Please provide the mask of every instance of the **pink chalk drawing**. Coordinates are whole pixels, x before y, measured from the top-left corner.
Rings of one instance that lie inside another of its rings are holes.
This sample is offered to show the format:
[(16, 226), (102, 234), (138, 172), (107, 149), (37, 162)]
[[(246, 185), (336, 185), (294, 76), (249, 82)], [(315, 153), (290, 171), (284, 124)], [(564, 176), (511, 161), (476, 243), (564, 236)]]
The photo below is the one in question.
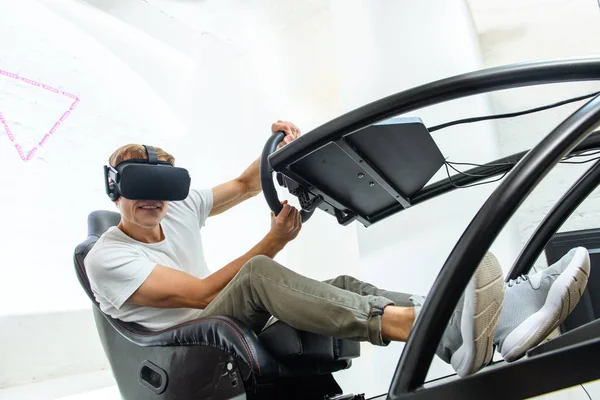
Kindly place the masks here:
[(48, 132), (42, 138), (38, 144), (26, 154), (21, 145), (15, 142), (15, 138), (2, 112), (0, 112), (0, 123), (3, 127), (9, 139), (15, 147), (22, 160), (26, 162), (32, 159), (39, 147), (43, 147), (60, 126), (73, 111), (77, 106), (80, 100), (77, 96), (72, 94), (52, 87), (17, 75), (6, 71), (0, 70), (0, 75), (27, 83), (34, 86), (68, 97), (74, 100), (70, 106)]

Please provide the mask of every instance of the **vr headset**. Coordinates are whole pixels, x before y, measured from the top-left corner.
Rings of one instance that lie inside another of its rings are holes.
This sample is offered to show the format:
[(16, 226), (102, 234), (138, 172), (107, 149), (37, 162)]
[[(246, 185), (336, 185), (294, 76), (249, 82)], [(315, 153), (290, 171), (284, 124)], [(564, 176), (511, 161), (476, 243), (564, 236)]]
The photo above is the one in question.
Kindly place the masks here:
[(106, 193), (111, 200), (115, 201), (122, 196), (127, 199), (136, 200), (177, 201), (186, 199), (189, 193), (191, 179), (186, 169), (175, 167), (165, 161), (159, 161), (156, 153), (153, 147), (144, 145), (149, 159), (129, 159), (120, 163), (115, 167), (104, 165), (105, 185)]

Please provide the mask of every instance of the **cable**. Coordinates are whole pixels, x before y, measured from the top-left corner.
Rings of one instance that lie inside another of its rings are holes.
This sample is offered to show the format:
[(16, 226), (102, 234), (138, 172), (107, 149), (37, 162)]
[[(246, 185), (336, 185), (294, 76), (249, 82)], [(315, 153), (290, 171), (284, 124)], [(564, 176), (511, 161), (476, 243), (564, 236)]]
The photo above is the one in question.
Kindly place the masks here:
[[(455, 125), (489, 120), (515, 117), (546, 110), (590, 98), (600, 95), (600, 91), (572, 98), (534, 108), (516, 112), (501, 114), (476, 117), (452, 121), (428, 128), (429, 133)], [(470, 174), (459, 170), (453, 165), (466, 165), (478, 167), (482, 167), (485, 165), (470, 163), (452, 162), (445, 160), (444, 165), (447, 173), (448, 179), (455, 188), (465, 188), (497, 182), (505, 177), (510, 170), (505, 171), (499, 178), (489, 181), (460, 186), (456, 185), (452, 180), (449, 167), (461, 175), (465, 176), (486, 178), (495, 175), (493, 172), (488, 175)], [(595, 158), (582, 161), (566, 161), (575, 157), (585, 157), (600, 154), (600, 150), (586, 154), (589, 150), (566, 156), (559, 162), (566, 164), (583, 164), (594, 161), (600, 160), (600, 156)], [(507, 163), (489, 164), (484, 166), (490, 167), (499, 166), (513, 166), (517, 164), (508, 162)]]
[(565, 156), (560, 162), (560, 163), (567, 164), (584, 164), (589, 162), (596, 161), (600, 159), (600, 157), (597, 157), (589, 159), (582, 161), (566, 161), (573, 158), (580, 157), (586, 157), (595, 156), (600, 154), (600, 150), (594, 150), (596, 151), (588, 150), (584, 150), (570, 155)]
[(490, 164), (484, 165), (472, 163), (454, 162), (446, 160), (444, 165), (450, 182), (455, 188), (465, 188), (487, 184), (496, 182), (504, 178), (509, 171), (510, 170), (505, 171), (499, 178), (489, 181), (476, 183), (472, 184), (459, 186), (452, 180), (448, 167), (452, 168), (455, 171), (459, 174), (464, 176), (475, 177), (481, 177), (485, 178), (494, 176), (496, 174), (492, 173), (486, 175), (472, 174), (461, 171), (453, 165), (467, 165), (479, 167), (486, 166), (490, 167), (497, 166), (503, 166), (510, 165), (514, 167), (515, 163), (509, 163), (511, 162), (503, 163)]
[(479, 121), (496, 119), (509, 118), (542, 111), (575, 102), (594, 97), (600, 93), (598, 90), (597, 92), (568, 99), (556, 103), (516, 112), (501, 114), (475, 117), (452, 121), (428, 128), (429, 133), (455, 125), (468, 123), (479, 122)]
[[(454, 165), (468, 165), (478, 167), (483, 167), (504, 166), (508, 165), (513, 166), (517, 164), (508, 162), (506, 163), (488, 164), (484, 165), (480, 164), (459, 162), (453, 162), (445, 160), (444, 164), (447, 174), (449, 182), (456, 188), (467, 188), (492, 183), (496, 182), (504, 178), (510, 170), (505, 171), (499, 178), (493, 180), (466, 185), (458, 186), (452, 179), (449, 168), (453, 169), (455, 171), (460, 175), (471, 177), (478, 177), (485, 178), (494, 176), (496, 173), (492, 173), (484, 175), (467, 173), (456, 168)], [(582, 161), (565, 161), (572, 158), (581, 157), (585, 157), (600, 154), (600, 150), (590, 152), (590, 150), (580, 152), (566, 156), (558, 163), (569, 164), (585, 164), (591, 162), (600, 160), (600, 156)]]
[[(496, 179), (490, 181), (482, 182), (466, 185), (458, 186), (460, 185), (455, 184), (451, 177), (450, 172), (448, 168), (449, 165), (448, 162), (445, 162), (444, 165), (445, 166), (449, 181), (455, 188), (467, 188), (482, 185), (496, 182), (502, 179), (506, 176), (509, 171), (505, 171), (503, 175)], [(476, 175), (470, 175), (463, 172), (457, 170), (460, 174), (468, 176), (478, 176)], [(450, 167), (452, 168), (451, 164)]]
[(486, 175), (470, 174), (463, 171), (458, 170), (457, 168), (452, 165), (452, 163), (448, 162), (446, 162), (447, 167), (448, 166), (458, 173), (466, 176), (475, 177), (488, 177), (491, 175)]
[(454, 162), (446, 161), (450, 164), (457, 165), (467, 165), (479, 167), (484, 166), (491, 166), (489, 167), (498, 166), (513, 165), (516, 163), (507, 162), (503, 163), (489, 164), (484, 164), (486, 165), (472, 163), (458, 162)]
[(584, 384), (580, 384), (580, 385), (587, 395), (590, 400), (592, 400), (592, 398), (588, 392), (583, 385)]
[(388, 393), (388, 392), (384, 393), (383, 393), (374, 397), (370, 397), (369, 399), (375, 399), (384, 398), (384, 396), (387, 397)]
[[(495, 119), (510, 118), (537, 112), (546, 110), (590, 98), (600, 95), (600, 90), (589, 94), (571, 98), (547, 105), (542, 106), (517, 112), (468, 118), (449, 122), (428, 128), (429, 133), (455, 125)], [(516, 163), (503, 163), (482, 165), (480, 164), (456, 162), (452, 162), (445, 160), (444, 165), (447, 173), (448, 179), (454, 188), (467, 188), (496, 182), (504, 178), (510, 170), (505, 171), (499, 178), (489, 181), (460, 186), (455, 184), (450, 173), (449, 167), (461, 175), (465, 176), (486, 178), (495, 175), (493, 172), (487, 175), (471, 174), (458, 169), (453, 165), (465, 165), (478, 167), (511, 166), (511, 170)], [(583, 161), (566, 161), (576, 157), (586, 157), (600, 154), (600, 150), (589, 153), (589, 150), (565, 156), (559, 163), (568, 164), (583, 164), (594, 161), (600, 160), (600, 157), (593, 158)]]
[[(600, 150), (593, 151), (589, 150), (585, 150), (577, 153), (565, 156), (563, 160), (567, 160), (574, 157), (585, 156), (591, 156), (600, 154)], [(591, 151), (591, 153), (587, 153), (590, 151)]]
[(596, 157), (596, 158), (589, 159), (584, 161), (562, 161), (559, 163), (566, 164), (583, 164), (594, 161), (599, 160), (600, 160), (600, 157)]

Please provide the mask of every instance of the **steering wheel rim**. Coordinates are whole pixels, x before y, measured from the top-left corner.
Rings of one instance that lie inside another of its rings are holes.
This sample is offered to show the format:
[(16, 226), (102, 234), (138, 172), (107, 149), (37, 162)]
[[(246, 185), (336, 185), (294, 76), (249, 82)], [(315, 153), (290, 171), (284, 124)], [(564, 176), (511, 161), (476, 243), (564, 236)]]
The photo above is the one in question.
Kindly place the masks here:
[[(277, 147), (281, 142), (285, 136), (285, 132), (279, 131), (272, 135), (267, 141), (263, 149), (260, 160), (260, 175), (262, 190), (266, 201), (273, 213), (277, 216), (281, 211), (283, 207), (279, 198), (274, 184), (272, 175), (273, 171), (269, 161), (269, 156), (277, 150)], [(303, 224), (304, 223), (309, 220), (314, 211), (301, 210), (300, 212)]]

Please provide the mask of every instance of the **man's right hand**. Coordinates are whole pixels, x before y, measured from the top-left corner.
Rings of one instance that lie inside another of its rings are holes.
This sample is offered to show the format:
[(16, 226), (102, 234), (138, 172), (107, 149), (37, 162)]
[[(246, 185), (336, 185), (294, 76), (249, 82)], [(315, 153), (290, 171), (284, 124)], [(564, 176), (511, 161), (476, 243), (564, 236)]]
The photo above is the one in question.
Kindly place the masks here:
[(286, 200), (282, 202), (283, 208), (277, 216), (271, 213), (271, 229), (269, 233), (269, 236), (283, 245), (296, 238), (302, 226), (301, 214), (297, 209), (289, 205)]

